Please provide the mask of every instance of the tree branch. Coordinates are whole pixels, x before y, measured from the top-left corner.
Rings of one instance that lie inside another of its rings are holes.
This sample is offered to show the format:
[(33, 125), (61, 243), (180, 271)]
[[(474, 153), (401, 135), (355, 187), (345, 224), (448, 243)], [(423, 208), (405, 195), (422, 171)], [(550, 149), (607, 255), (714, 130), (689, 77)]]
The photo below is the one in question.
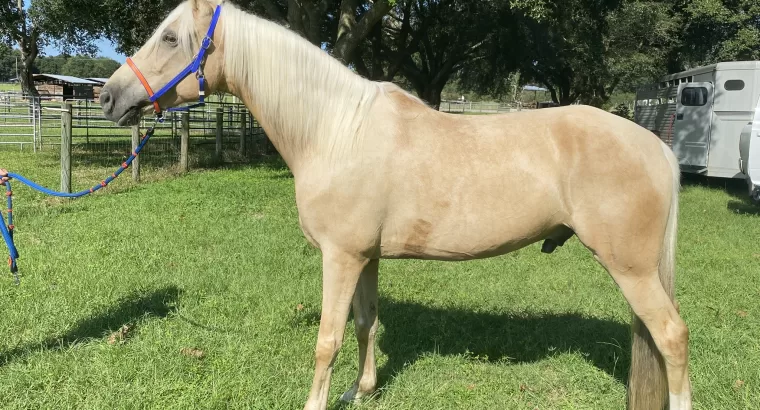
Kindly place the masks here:
[(358, 23), (356, 30), (357, 30), (356, 36), (362, 39), (367, 37), (374, 26), (376, 24), (390, 11), (392, 6), (388, 0), (378, 0), (374, 4), (362, 18)]
[(258, 0), (262, 5), (271, 19), (279, 24), (287, 26), (288, 22), (285, 16), (280, 8), (275, 4), (273, 0)]

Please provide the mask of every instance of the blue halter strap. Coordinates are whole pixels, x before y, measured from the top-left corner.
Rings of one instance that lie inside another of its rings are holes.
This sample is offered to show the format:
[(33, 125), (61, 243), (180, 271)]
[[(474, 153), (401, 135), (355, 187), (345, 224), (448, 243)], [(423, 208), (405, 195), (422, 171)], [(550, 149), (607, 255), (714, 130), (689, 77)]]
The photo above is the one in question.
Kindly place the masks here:
[(135, 73), (145, 88), (149, 95), (149, 100), (154, 106), (154, 110), (159, 122), (163, 122), (162, 112), (157, 100), (162, 96), (172, 89), (189, 75), (195, 73), (199, 83), (199, 102), (195, 104), (183, 107), (175, 107), (166, 109), (167, 112), (171, 112), (188, 111), (192, 108), (205, 105), (205, 77), (203, 73), (203, 64), (205, 60), (207, 52), (213, 42), (212, 38), (221, 12), (221, 4), (216, 7), (206, 36), (202, 39), (200, 50), (187, 67), (154, 94), (147, 81), (130, 57), (126, 59), (129, 66)]
[(51, 196), (69, 198), (77, 198), (91, 194), (107, 186), (128, 168), (129, 168), (135, 159), (140, 153), (155, 131), (155, 127), (151, 126), (142, 137), (140, 142), (126, 161), (122, 163), (118, 169), (105, 179), (91, 188), (74, 193), (59, 192), (44, 187), (18, 174), (13, 173), (0, 170), (0, 187), (4, 185), (6, 189), (5, 195), (7, 198), (7, 226), (2, 214), (0, 212), (0, 233), (4, 240), (9, 251), (8, 265), (18, 285), (18, 273), (17, 261), (19, 254), (14, 242), (14, 234), (13, 213), (11, 179), (20, 182), (38, 191)]

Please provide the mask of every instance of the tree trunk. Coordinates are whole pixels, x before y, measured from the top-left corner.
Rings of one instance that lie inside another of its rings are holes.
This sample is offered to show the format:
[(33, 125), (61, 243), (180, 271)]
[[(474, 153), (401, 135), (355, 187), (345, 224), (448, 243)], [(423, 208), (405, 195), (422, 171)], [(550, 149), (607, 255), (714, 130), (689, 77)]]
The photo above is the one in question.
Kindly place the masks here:
[(22, 56), (21, 57), (19, 73), (19, 80), (23, 93), (34, 96), (39, 96), (39, 93), (34, 85), (33, 74), (33, 68), (38, 52), (37, 53), (36, 39), (23, 39), (19, 44)]
[(344, 0), (341, 4), (339, 26), (333, 53), (334, 57), (346, 65), (353, 60), (356, 49), (370, 34), (375, 25), (380, 23), (381, 19), (390, 11), (392, 6), (388, 0), (379, 0), (375, 2), (367, 12), (363, 15), (359, 21), (356, 20), (356, 0)]
[(440, 110), (441, 102), (441, 97), (443, 86), (436, 84), (425, 84), (422, 89), (418, 89), (416, 90), (420, 98), (428, 104), (432, 108), (436, 110)]
[(32, 67), (22, 62), (22, 67), (20, 67), (19, 72), (19, 80), (23, 94), (34, 96), (39, 96), (39, 92), (34, 85)]

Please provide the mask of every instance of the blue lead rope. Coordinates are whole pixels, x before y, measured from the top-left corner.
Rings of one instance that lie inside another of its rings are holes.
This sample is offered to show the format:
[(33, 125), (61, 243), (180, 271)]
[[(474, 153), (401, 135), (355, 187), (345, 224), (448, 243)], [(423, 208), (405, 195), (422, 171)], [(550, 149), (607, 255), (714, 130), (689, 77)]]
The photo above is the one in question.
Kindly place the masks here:
[(10, 180), (16, 180), (38, 191), (51, 196), (69, 198), (79, 198), (93, 193), (107, 186), (125, 170), (129, 167), (142, 150), (153, 134), (155, 130), (154, 125), (147, 130), (136, 148), (131, 154), (129, 158), (110, 176), (92, 188), (75, 193), (68, 193), (50, 190), (20, 175), (8, 172), (7, 176), (8, 180), (0, 183), (6, 186), (7, 207), (8, 221), (7, 226), (1, 211), (0, 214), (0, 231), (7, 246), (9, 251), (9, 259), (8, 264), (17, 284), (19, 283), (17, 261), (19, 255), (13, 239), (14, 226), (13, 221), (12, 192)]

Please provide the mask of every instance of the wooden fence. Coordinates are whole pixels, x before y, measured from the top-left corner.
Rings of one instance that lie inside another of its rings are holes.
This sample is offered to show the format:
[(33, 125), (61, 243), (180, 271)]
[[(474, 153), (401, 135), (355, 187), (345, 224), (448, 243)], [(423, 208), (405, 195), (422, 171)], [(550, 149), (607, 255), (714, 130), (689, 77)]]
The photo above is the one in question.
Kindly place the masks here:
[[(207, 130), (213, 129), (213, 161), (222, 163), (224, 152), (234, 151), (241, 158), (249, 157), (253, 150), (252, 137), (267, 140), (262, 130), (251, 118), (250, 112), (237, 110), (227, 110), (221, 106), (215, 106), (214, 111), (214, 122), (212, 128), (204, 121), (199, 121), (193, 126), (192, 116), (193, 112), (169, 113), (163, 124), (156, 125), (156, 132), (146, 147), (154, 144), (154, 140), (169, 139), (172, 146), (176, 135), (177, 168), (181, 172), (188, 172), (191, 165), (190, 156), (192, 152), (191, 146), (196, 149), (208, 144)], [(60, 112), (60, 126), (61, 191), (71, 192), (71, 176), (72, 158), (74, 154), (76, 124), (81, 118), (76, 116), (75, 103), (66, 101), (60, 109), (54, 110), (50, 106), (47, 110)], [(129, 128), (129, 151), (122, 150), (123, 153), (135, 151), (148, 124), (138, 124)], [(141, 159), (145, 159), (143, 153), (132, 163), (132, 177), (137, 183), (140, 179)], [(79, 135), (79, 139), (86, 138), (84, 142), (79, 142), (80, 149), (92, 144), (98, 144), (93, 137)], [(274, 147), (268, 146), (263, 150), (272, 153)], [(195, 133), (196, 141), (191, 144), (191, 137)], [(53, 142), (48, 142), (47, 147), (55, 146)], [(109, 138), (121, 140), (117, 135)]]
[(494, 102), (480, 102), (451, 100), (452, 101), (445, 100), (441, 102), (440, 111), (452, 113), (469, 113), (490, 114), (514, 112), (520, 111), (525, 108), (520, 103), (509, 104)]

